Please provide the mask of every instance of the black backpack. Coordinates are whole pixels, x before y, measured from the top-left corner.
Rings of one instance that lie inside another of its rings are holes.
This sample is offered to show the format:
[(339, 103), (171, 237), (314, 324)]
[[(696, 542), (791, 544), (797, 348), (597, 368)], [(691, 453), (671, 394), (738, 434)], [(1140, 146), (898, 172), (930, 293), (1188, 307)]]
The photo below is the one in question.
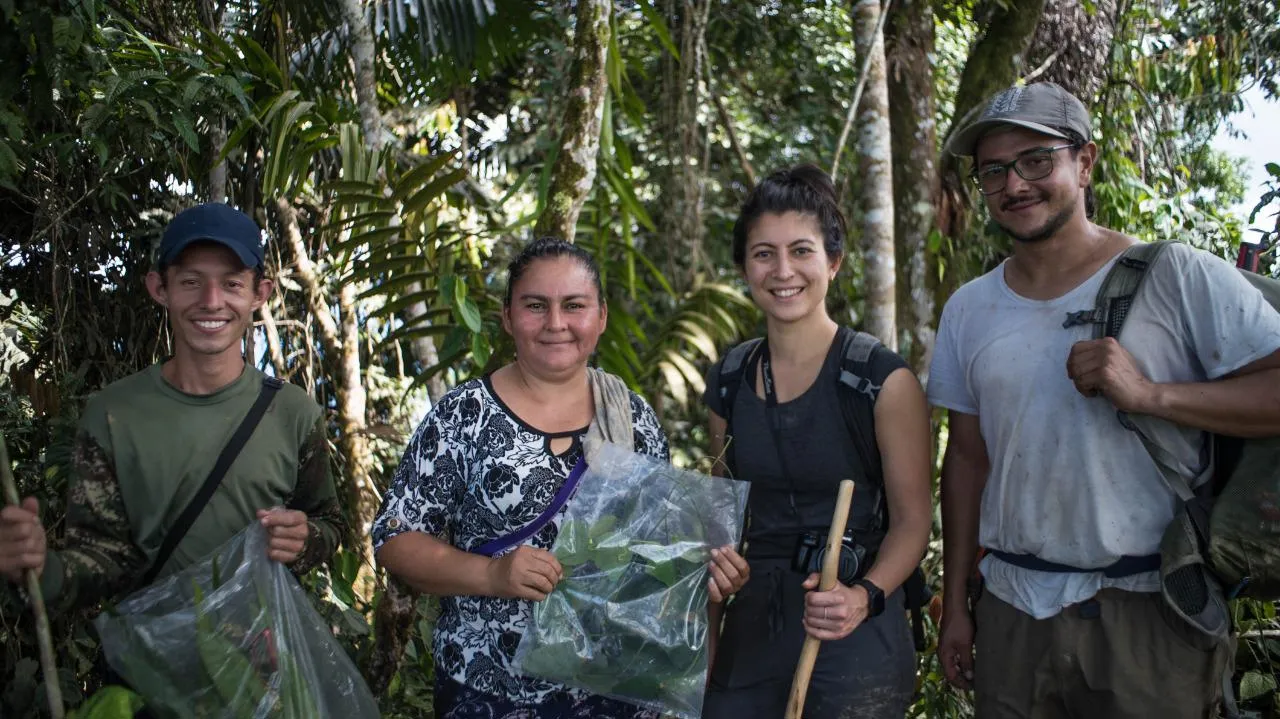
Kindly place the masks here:
[[(865, 481), (870, 482), (877, 493), (875, 505), (879, 516), (877, 529), (887, 531), (889, 519), (884, 497), (882, 468), (875, 432), (874, 406), (880, 387), (870, 382), (870, 359), (881, 343), (872, 335), (842, 327), (838, 330), (841, 341), (841, 364), (837, 390), (841, 411), (865, 475)], [(744, 376), (763, 343), (763, 338), (754, 338), (732, 347), (725, 355), (716, 379), (716, 392), (720, 400), (726, 422), (726, 447), (731, 447), (733, 406)], [(917, 567), (903, 584), (905, 603), (912, 616), (913, 639), (916, 650), (923, 652), (928, 648), (925, 637), (922, 610), (930, 602), (932, 595), (921, 567)], [(725, 461), (732, 471), (732, 452), (728, 452)]]

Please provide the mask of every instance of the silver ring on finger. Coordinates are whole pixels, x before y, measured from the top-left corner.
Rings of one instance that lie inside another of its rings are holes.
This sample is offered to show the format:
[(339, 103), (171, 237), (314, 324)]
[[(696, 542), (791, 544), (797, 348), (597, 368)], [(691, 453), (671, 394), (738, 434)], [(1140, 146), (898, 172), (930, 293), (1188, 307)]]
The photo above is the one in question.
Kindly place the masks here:
[(829, 609), (829, 607), (824, 607), (824, 616), (823, 614), (824, 621), (828, 619)]

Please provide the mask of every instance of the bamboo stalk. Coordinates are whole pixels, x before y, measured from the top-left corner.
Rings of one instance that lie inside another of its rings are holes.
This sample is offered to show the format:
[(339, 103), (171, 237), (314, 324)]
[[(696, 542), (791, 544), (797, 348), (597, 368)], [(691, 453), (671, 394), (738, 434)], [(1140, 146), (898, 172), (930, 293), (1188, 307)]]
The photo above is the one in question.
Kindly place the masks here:
[[(64, 719), (64, 707), (55, 660), (51, 631), (38, 577), (34, 571), (26, 570), (24, 576), (30, 605), (36, 621), (36, 629), (42, 670), (50, 712), (54, 719)], [(0, 481), (3, 485), (5, 500), (9, 505), (20, 506), (21, 502), (10, 466), (10, 462), (3, 433), (0, 433)]]
[[(854, 485), (853, 480), (841, 480), (836, 505), (828, 535), (826, 549), (820, 576), (819, 591), (828, 591), (833, 588), (838, 578), (842, 541), (847, 522)], [(806, 636), (794, 677), (786, 713), (786, 719), (801, 719), (811, 677), (821, 641), (811, 636)]]

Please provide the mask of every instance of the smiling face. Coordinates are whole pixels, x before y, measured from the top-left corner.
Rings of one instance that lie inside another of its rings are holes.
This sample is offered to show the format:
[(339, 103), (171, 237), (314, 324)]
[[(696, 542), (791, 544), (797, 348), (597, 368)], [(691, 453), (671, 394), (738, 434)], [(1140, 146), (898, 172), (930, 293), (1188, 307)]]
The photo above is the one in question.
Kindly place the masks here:
[[(1086, 221), (1084, 195), (1084, 188), (1088, 186), (1097, 148), (1090, 143), (1074, 152), (1069, 149), (1058, 150), (1051, 155), (1053, 169), (1046, 177), (1032, 181), (1025, 180), (1011, 169), (1007, 173), (1007, 183), (1002, 191), (984, 196), (992, 219), (1016, 240), (1027, 244), (1049, 239), (1070, 223)], [(1049, 148), (1062, 145), (1063, 140), (1022, 128), (1012, 128), (991, 133), (982, 138), (976, 146), (975, 161), (978, 172), (993, 165), (1011, 162), (1021, 154), (1039, 148)]]
[(218, 357), (228, 354), (240, 355), (240, 343), (252, 321), (253, 314), (266, 300), (272, 288), (272, 281), (264, 279), (256, 283), (254, 270), (243, 266), (233, 251), (221, 245), (212, 243), (196, 243), (185, 249), (173, 263), (165, 269), (163, 278), (157, 271), (147, 275), (147, 286), (153, 298), (168, 309), (170, 325), (173, 333), (175, 357)]
[(743, 272), (753, 299), (771, 321), (793, 322), (811, 317), (815, 311), (825, 314), (825, 299), (828, 287), (839, 267), (843, 256), (829, 257), (823, 247), (823, 236), (818, 220), (815, 215), (787, 212), (782, 214), (764, 213), (754, 222), (747, 235)]
[(606, 326), (607, 310), (600, 297), (593, 277), (583, 263), (570, 255), (533, 260), (511, 287), (511, 302), (503, 310), (503, 326), (515, 342), (518, 363), (538, 376), (554, 378), (570, 376), (584, 368)]

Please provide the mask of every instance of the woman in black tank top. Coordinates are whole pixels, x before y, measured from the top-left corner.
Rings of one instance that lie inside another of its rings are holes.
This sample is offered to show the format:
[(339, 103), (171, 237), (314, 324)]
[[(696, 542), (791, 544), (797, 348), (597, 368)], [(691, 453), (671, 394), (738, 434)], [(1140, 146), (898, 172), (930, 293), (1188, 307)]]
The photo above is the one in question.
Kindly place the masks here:
[[(898, 355), (880, 345), (865, 358), (866, 378), (859, 386), (873, 404), (874, 426), (865, 428), (876, 457), (864, 462), (842, 404), (847, 388), (839, 386), (852, 331), (833, 322), (825, 307), (826, 294), (844, 258), (845, 226), (830, 179), (818, 167), (804, 165), (769, 175), (747, 198), (734, 229), (733, 256), (767, 321), (767, 337), (751, 346), (743, 371), (732, 373), (741, 384), (726, 392), (720, 387), (724, 358), (710, 371), (705, 398), (711, 412), (712, 455), (723, 458), (717, 469), (752, 483), (745, 548), (751, 579), (726, 608), (724, 628), (715, 647), (704, 719), (783, 716), (795, 667), (806, 634), (823, 641), (803, 712), (806, 718), (904, 717), (914, 689), (915, 662), (900, 586), (921, 560), (931, 527), (929, 422), (924, 394), (916, 377)], [(817, 592), (818, 576), (798, 564), (797, 549), (808, 535), (824, 543), (841, 478), (858, 481), (850, 512), (850, 554), (861, 556), (861, 569), (847, 572), (832, 591)], [(732, 417), (733, 440), (726, 449), (727, 417)]]

